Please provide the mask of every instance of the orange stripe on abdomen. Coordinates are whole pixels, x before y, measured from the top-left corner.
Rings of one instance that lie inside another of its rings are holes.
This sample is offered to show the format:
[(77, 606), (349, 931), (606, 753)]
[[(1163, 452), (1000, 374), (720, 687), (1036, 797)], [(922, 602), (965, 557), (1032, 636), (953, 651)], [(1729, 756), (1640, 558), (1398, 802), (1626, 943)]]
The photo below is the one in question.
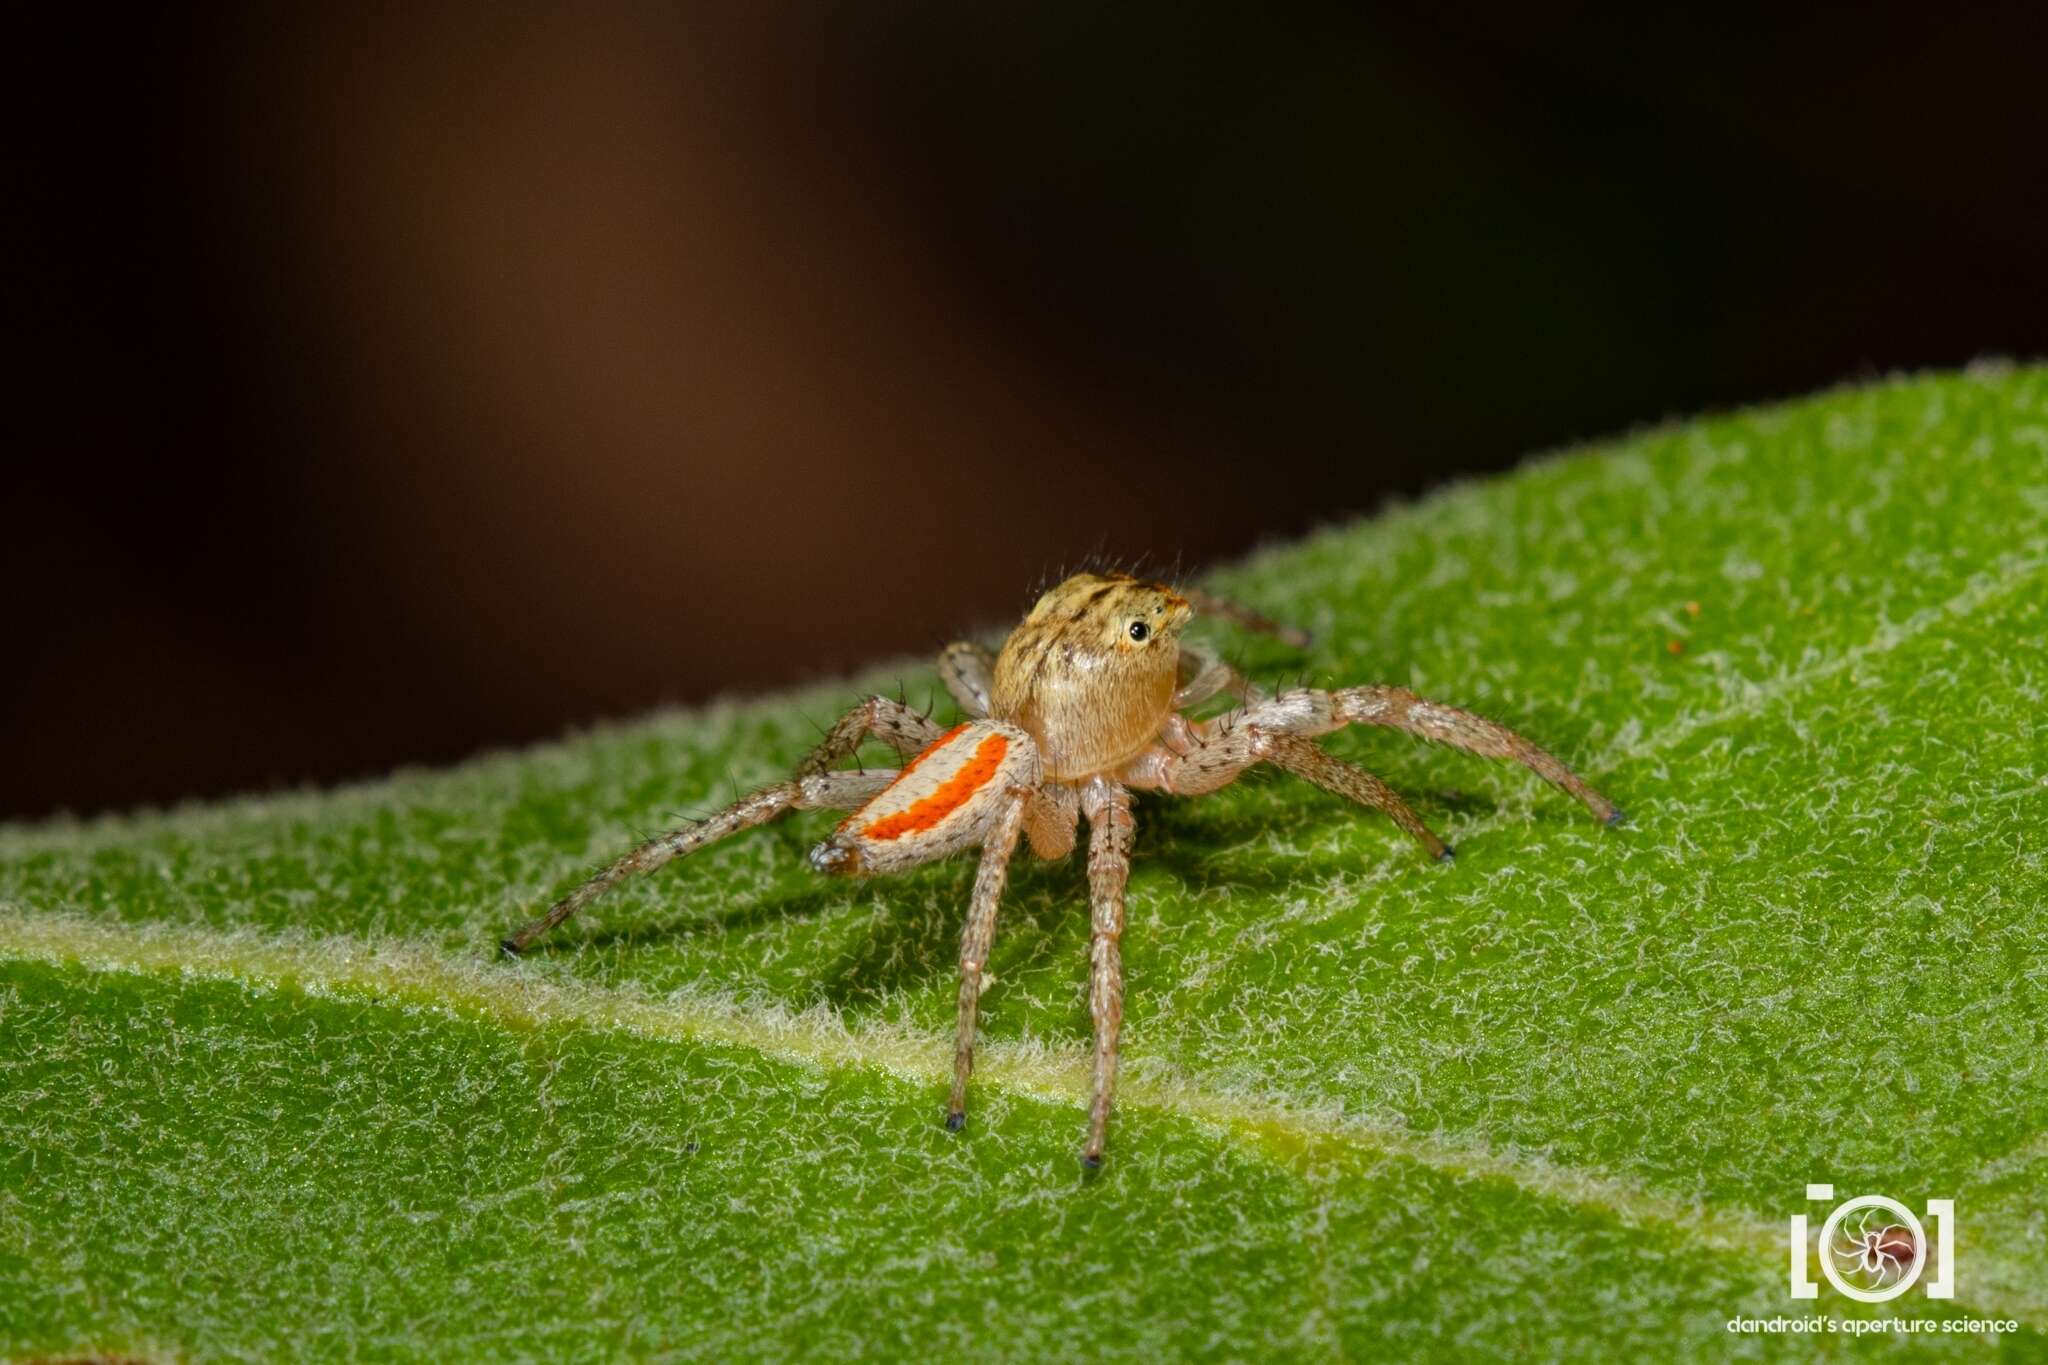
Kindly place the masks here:
[(862, 837), (877, 841), (886, 841), (908, 834), (929, 830), (962, 806), (996, 774), (1006, 756), (1008, 741), (1002, 734), (994, 734), (983, 740), (967, 762), (930, 794), (903, 810), (873, 822), (860, 831)]

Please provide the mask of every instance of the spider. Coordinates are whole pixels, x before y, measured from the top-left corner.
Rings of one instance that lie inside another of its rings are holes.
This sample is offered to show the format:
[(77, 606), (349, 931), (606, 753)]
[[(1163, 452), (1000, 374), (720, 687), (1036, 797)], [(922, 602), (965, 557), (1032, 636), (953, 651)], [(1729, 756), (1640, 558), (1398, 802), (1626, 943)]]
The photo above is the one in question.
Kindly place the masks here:
[[(797, 809), (852, 811), (807, 857), (814, 870), (838, 876), (895, 873), (979, 845), (980, 857), (960, 949), (957, 1035), (946, 1127), (963, 1128), (980, 993), (1008, 867), (1021, 836), (1041, 859), (1062, 859), (1074, 849), (1080, 817), (1088, 820), (1087, 876), (1091, 903), (1089, 1006), (1093, 1029), (1091, 1093), (1082, 1161), (1100, 1168), (1117, 1065), (1124, 988), (1119, 948), (1134, 830), (1132, 791), (1192, 796), (1214, 792), (1263, 762), (1387, 816), (1440, 861), (1453, 853), (1394, 791), (1375, 775), (1320, 748), (1313, 739), (1351, 724), (1387, 726), (1493, 758), (1518, 761), (1579, 800), (1608, 825), (1621, 823), (1623, 813), (1550, 754), (1497, 723), (1396, 687), (1299, 688), (1268, 695), (1228, 664), (1181, 649), (1180, 634), (1197, 609), (1306, 645), (1307, 637), (1227, 601), (1118, 573), (1082, 573), (1045, 592), (995, 655), (972, 643), (950, 643), (937, 661), (946, 688), (970, 719), (946, 729), (898, 700), (871, 695), (842, 716), (788, 780), (749, 794), (706, 820), (650, 840), (611, 863), (500, 945), (513, 957), (617, 882)], [(871, 734), (906, 760), (900, 771), (833, 770)], [(1237, 705), (1211, 720), (1193, 720), (1182, 712), (1226, 693)]]
[(1874, 1276), (1879, 1286), (1902, 1276), (1917, 1258), (1917, 1249), (1908, 1230), (1899, 1224), (1888, 1224), (1874, 1231), (1870, 1226), (1870, 1210), (1866, 1210), (1853, 1231), (1844, 1229), (1837, 1233), (1838, 1246), (1828, 1248), (1844, 1270), (1859, 1270), (1865, 1277)]

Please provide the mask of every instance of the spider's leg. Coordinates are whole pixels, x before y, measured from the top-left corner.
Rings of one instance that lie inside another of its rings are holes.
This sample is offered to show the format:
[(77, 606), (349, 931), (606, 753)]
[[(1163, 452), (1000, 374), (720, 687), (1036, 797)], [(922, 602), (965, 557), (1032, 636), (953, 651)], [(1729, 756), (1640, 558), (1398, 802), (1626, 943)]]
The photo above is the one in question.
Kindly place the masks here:
[(895, 769), (861, 772), (828, 772), (798, 777), (751, 793), (704, 821), (684, 826), (640, 845), (578, 886), (543, 914), (500, 942), (505, 956), (519, 956), (532, 942), (582, 909), (586, 905), (625, 877), (652, 870), (730, 835), (762, 824), (792, 809), (856, 809), (880, 792), (898, 775)]
[(1090, 825), (1088, 869), (1091, 903), (1091, 936), (1089, 1004), (1094, 1033), (1091, 1099), (1083, 1163), (1092, 1169), (1100, 1167), (1115, 1080), (1124, 995), (1119, 943), (1125, 920), (1125, 894), (1135, 829), (1129, 792), (1120, 785), (1097, 777), (1083, 790), (1082, 805)]
[(979, 995), (993, 940), (998, 907), (1006, 880), (1008, 866), (1024, 825), (1032, 793), (1015, 793), (991, 823), (985, 836), (970, 909), (961, 940), (958, 1015), (953, 1081), (945, 1125), (955, 1132), (964, 1126), (966, 1090), (972, 1068)]
[(1452, 857), (1452, 851), (1392, 788), (1370, 771), (1328, 753), (1310, 740), (1290, 736), (1273, 738), (1268, 760), (1278, 767), (1317, 786), (1362, 805), (1384, 812), (1396, 825), (1422, 843), (1432, 857), (1442, 861)]
[(975, 718), (986, 717), (990, 712), (993, 681), (993, 660), (986, 648), (971, 642), (953, 642), (940, 653), (938, 666), (942, 682), (964, 713)]
[(1118, 775), (1132, 787), (1160, 789), (1180, 795), (1204, 795), (1234, 781), (1256, 762), (1266, 762), (1343, 797), (1386, 813), (1399, 827), (1418, 840), (1433, 857), (1443, 861), (1452, 856), (1449, 847), (1428, 828), (1402, 798), (1373, 773), (1327, 753), (1309, 739), (1283, 728), (1284, 723), (1267, 726), (1275, 701), (1263, 700), (1207, 722), (1193, 723), (1176, 714), (1162, 730), (1161, 742), (1128, 763)]
[(819, 808), (854, 809), (881, 790), (895, 773), (833, 775), (836, 780), (812, 787), (810, 779), (826, 776), (832, 764), (854, 752), (870, 733), (881, 739), (909, 759), (939, 738), (942, 729), (903, 703), (874, 694), (849, 709), (798, 766), (793, 779), (745, 796), (704, 822), (646, 842), (582, 884), (543, 915), (500, 942), (502, 953), (515, 957), (540, 936), (568, 918), (616, 882), (634, 873), (650, 870), (727, 835), (758, 825), (791, 809)]
[(1602, 822), (1611, 825), (1622, 823), (1624, 814), (1552, 755), (1511, 729), (1465, 710), (1422, 698), (1407, 689), (1385, 686), (1340, 689), (1331, 693), (1336, 718), (1343, 723), (1379, 725), (1399, 729), (1489, 758), (1519, 762), (1580, 801)]
[(1196, 588), (1180, 587), (1178, 591), (1198, 613), (1230, 621), (1243, 628), (1274, 636), (1295, 649), (1308, 649), (1313, 642), (1307, 631), (1275, 621), (1245, 606)]
[(942, 728), (902, 701), (873, 694), (844, 713), (827, 734), (795, 770), (799, 777), (827, 771), (833, 764), (855, 752), (869, 734), (892, 746), (905, 759), (913, 758), (941, 736)]
[(1557, 759), (1513, 731), (1473, 713), (1421, 698), (1406, 689), (1375, 686), (1335, 690), (1297, 689), (1259, 700), (1204, 722), (1182, 725), (1191, 743), (1188, 753), (1166, 759), (1157, 750), (1142, 756), (1126, 769), (1126, 781), (1191, 795), (1211, 791), (1234, 779), (1248, 764), (1270, 756), (1274, 741), (1282, 737), (1312, 738), (1356, 723), (1396, 728), (1484, 756), (1520, 762), (1584, 803), (1603, 823), (1621, 824), (1622, 813)]
[(1169, 718), (1160, 735), (1160, 741), (1138, 755), (1117, 772), (1118, 780), (1134, 789), (1161, 790), (1179, 796), (1205, 795), (1235, 781), (1249, 768), (1269, 755), (1271, 737), (1251, 726), (1225, 724), (1247, 712), (1242, 708), (1209, 721), (1194, 723), (1177, 714)]

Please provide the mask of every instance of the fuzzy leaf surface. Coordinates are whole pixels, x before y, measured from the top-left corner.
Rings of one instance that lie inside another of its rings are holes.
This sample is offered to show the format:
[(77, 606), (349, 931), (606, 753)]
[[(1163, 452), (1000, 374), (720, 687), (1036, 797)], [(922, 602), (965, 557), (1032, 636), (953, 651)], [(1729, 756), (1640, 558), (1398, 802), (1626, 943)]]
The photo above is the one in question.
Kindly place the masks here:
[[(1613, 831), (1526, 773), (1380, 731), (1328, 742), (1386, 777), (1459, 852), (1439, 867), (1379, 817), (1272, 774), (1192, 802), (1142, 797), (1126, 954), (1125, 1073), (1105, 1171), (1085, 1179), (1076, 1159), (1085, 1089), (1087, 916), (1080, 860), (1015, 867), (982, 1004), (985, 1044), (965, 1134), (940, 1128), (969, 859), (867, 884), (817, 879), (801, 857), (832, 817), (801, 815), (624, 885), (518, 964), (495, 960), (500, 936), (638, 837), (782, 774), (863, 690), (935, 687), (930, 666), (602, 728), (559, 743), (356, 786), (112, 819), (0, 829), (0, 1356), (100, 1352), (160, 1359), (840, 1356), (1425, 1358), (1934, 1353), (2041, 1358), (2048, 1310), (2048, 370), (1984, 366), (1639, 433), (1262, 553), (1204, 584), (1316, 632), (1308, 655), (1199, 628), (1264, 679), (1397, 683), (1503, 720), (1563, 757), (1630, 812)], [(1814, 1182), (1959, 1207), (1958, 1298), (1798, 1304), (1786, 1297), (1786, 1221)], [(2009, 1318), (2016, 1332), (1732, 1337), (1728, 1318), (1816, 1312), (1841, 1319)]]

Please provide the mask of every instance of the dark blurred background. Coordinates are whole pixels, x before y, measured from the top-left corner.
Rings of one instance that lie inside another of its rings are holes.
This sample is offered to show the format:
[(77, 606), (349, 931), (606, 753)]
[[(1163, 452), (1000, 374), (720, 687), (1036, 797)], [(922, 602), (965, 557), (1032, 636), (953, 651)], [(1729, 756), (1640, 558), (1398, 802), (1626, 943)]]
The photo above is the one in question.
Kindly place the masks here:
[(1198, 565), (1552, 445), (1884, 371), (2048, 352), (2048, 253), (2043, 252), (2043, 50), (2030, 15), (1941, 6), (1685, 18), (1557, 4), (1304, 9), (808, 3), (761, 7), (228, 6), (201, 12), (15, 14), (6, 44), (5, 667), (0, 669), (0, 815), (37, 816), (356, 776), (554, 734), (588, 719), (817, 676), (1011, 617), (1046, 573), (1096, 550)]

